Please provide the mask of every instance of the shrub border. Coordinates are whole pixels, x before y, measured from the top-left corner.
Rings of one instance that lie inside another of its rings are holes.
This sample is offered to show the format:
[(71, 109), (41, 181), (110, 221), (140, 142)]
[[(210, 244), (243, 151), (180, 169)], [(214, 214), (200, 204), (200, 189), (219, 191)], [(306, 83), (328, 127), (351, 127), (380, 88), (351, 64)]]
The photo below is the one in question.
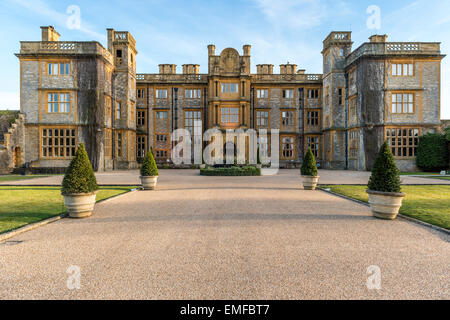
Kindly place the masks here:
[(261, 176), (261, 168), (259, 168), (251, 166), (245, 166), (247, 167), (242, 167), (220, 168), (215, 168), (211, 167), (200, 169), (200, 175), (205, 176)]

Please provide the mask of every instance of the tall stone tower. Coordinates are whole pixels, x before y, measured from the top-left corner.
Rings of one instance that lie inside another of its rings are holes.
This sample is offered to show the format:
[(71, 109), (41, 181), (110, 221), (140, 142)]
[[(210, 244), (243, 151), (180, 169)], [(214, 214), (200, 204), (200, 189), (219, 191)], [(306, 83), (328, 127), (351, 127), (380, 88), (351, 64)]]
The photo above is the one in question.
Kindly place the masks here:
[(346, 77), (345, 72), (346, 62), (346, 58), (351, 52), (352, 47), (351, 32), (331, 32), (327, 38), (323, 41), (323, 113), (322, 122), (325, 148), (324, 153), (324, 167), (331, 169), (344, 169), (346, 165), (346, 143), (345, 134), (347, 115), (345, 86), (346, 88)]
[(116, 31), (113, 29), (108, 29), (108, 49), (114, 58), (114, 70), (112, 74), (111, 115), (111, 120), (113, 131), (112, 138), (114, 147), (112, 151), (113, 155), (115, 169), (124, 169), (136, 167), (136, 152), (135, 148), (136, 140), (136, 57), (137, 53), (135, 40), (129, 32), (123, 31)]

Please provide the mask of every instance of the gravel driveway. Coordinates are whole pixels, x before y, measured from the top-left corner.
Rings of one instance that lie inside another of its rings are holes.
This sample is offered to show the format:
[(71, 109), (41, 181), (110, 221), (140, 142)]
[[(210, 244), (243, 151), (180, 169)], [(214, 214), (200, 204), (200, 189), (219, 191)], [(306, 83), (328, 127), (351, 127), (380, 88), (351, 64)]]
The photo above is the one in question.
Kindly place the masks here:
[[(320, 191), (305, 191), (301, 189), (297, 171), (285, 171), (276, 177), (203, 177), (192, 174), (191, 170), (162, 170), (157, 191), (137, 191), (97, 205), (93, 217), (81, 220), (64, 219), (10, 239), (0, 245), (0, 299), (7, 299), (241, 299), (450, 299), (450, 239), (449, 235), (404, 220), (384, 221), (373, 218), (367, 207)], [(368, 266), (378, 266), (381, 272), (381, 290), (369, 290), (366, 285)], [(72, 289), (77, 274), (67, 273), (69, 266), (71, 272), (80, 270), (80, 289)]]

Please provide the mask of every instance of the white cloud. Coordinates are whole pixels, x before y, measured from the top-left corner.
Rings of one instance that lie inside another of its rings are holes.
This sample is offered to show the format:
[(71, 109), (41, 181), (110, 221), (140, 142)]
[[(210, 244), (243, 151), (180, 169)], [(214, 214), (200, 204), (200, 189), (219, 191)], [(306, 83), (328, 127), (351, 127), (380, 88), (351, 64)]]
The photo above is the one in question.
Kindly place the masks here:
[(20, 96), (19, 92), (4, 91), (0, 91), (0, 109), (4, 110), (6, 109), (15, 110), (19, 110), (20, 108)]

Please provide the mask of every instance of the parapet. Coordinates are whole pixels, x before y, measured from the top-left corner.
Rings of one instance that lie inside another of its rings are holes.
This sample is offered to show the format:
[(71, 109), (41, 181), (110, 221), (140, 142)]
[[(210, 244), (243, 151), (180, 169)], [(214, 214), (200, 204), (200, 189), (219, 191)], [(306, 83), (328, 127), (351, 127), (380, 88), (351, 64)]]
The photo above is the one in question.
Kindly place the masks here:
[(347, 31), (332, 31), (323, 42), (323, 49), (325, 50), (330, 47), (333, 46), (352, 45), (351, 34), (351, 32)]

